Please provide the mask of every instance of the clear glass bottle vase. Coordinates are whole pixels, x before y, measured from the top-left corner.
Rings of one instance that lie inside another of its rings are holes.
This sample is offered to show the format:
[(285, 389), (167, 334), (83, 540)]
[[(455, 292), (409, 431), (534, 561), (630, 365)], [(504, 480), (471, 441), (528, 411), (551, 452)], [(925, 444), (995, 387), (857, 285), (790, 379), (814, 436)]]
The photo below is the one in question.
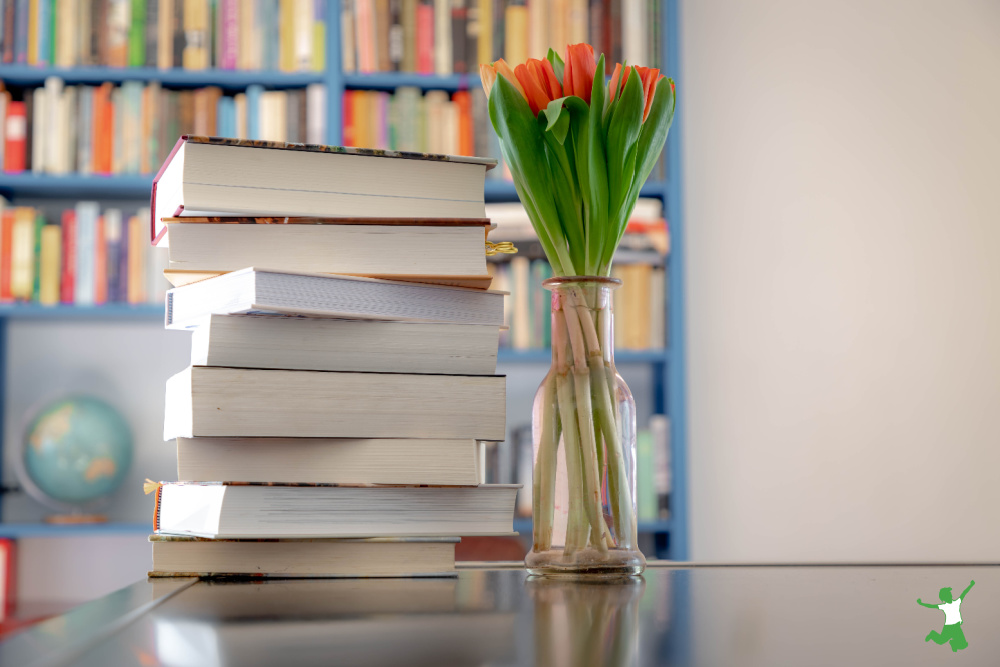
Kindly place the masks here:
[(624, 576), (640, 574), (645, 568), (645, 560), (638, 548), (636, 508), (636, 419), (634, 398), (614, 366), (612, 293), (622, 282), (608, 277), (553, 277), (542, 284), (551, 291), (551, 317), (552, 363), (534, 399), (532, 421), (534, 452), (533, 489), (533, 545), (524, 562), (530, 574), (552, 576)]

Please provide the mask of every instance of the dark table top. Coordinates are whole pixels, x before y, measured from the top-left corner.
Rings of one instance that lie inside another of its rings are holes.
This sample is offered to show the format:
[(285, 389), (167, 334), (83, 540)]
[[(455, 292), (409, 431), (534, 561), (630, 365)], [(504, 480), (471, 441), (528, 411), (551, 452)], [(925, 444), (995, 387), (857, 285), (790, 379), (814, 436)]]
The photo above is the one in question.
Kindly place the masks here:
[[(0, 665), (127, 665), (179, 667), (277, 665), (543, 665), (547, 666), (664, 665), (1000, 665), (1000, 565), (849, 566), (653, 566), (640, 579), (580, 582), (528, 578), (520, 567), (463, 569), (457, 578), (413, 579), (272, 580), (249, 582), (216, 582), (191, 579), (149, 579), (80, 607), (14, 636), (0, 645)], [(939, 589), (950, 586), (957, 598), (973, 578), (977, 584), (961, 603), (962, 631), (969, 646), (954, 655), (950, 645), (924, 641), (930, 631), (943, 631), (944, 612), (919, 606), (916, 599), (937, 603)]]

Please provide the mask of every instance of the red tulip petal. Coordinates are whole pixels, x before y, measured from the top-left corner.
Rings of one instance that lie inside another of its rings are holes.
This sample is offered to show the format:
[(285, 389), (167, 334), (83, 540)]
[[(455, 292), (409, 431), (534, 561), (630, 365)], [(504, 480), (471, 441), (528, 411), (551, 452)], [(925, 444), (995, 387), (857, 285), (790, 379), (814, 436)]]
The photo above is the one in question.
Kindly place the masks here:
[(589, 104), (596, 67), (596, 63), (592, 46), (587, 44), (576, 44), (567, 46), (564, 76), (564, 90), (566, 94), (581, 97)]
[(546, 107), (549, 101), (546, 91), (542, 87), (540, 82), (534, 77), (526, 66), (522, 64), (515, 67), (515, 75), (525, 90), (527, 100), (532, 111), (536, 116), (541, 109)]
[(557, 99), (563, 96), (563, 92), (562, 87), (557, 77), (551, 64), (548, 60), (540, 60), (542, 72), (547, 83), (548, 92), (551, 99)]

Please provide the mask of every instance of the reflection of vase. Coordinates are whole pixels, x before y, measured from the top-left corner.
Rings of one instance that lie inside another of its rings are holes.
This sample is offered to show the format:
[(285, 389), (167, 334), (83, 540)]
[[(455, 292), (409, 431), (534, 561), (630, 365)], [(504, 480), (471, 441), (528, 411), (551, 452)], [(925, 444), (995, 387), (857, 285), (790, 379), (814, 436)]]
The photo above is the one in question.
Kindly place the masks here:
[(534, 664), (550, 667), (628, 667), (638, 663), (639, 619), (639, 604), (644, 592), (645, 581), (640, 577), (567, 581), (530, 577), (526, 584), (534, 603)]
[(533, 402), (533, 436), (535, 452), (533, 500), (533, 548), (524, 561), (530, 574), (555, 576), (564, 575), (620, 576), (640, 574), (646, 563), (637, 545), (635, 468), (636, 464), (636, 428), (635, 403), (627, 386), (615, 369), (613, 353), (613, 320), (611, 291), (622, 284), (619, 280), (601, 277), (560, 277), (547, 280), (542, 284), (552, 292), (552, 365)]

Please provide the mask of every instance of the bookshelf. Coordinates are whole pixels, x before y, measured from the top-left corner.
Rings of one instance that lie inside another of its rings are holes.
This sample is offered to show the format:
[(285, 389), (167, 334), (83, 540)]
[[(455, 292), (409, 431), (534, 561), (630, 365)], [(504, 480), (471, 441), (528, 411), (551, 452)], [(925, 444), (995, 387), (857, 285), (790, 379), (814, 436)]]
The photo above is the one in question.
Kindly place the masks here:
[[(684, 299), (684, 224), (681, 197), (681, 113), (677, 113), (665, 151), (666, 179), (647, 182), (641, 195), (661, 198), (669, 225), (672, 249), (666, 261), (667, 287), (668, 349), (615, 352), (617, 364), (648, 364), (653, 372), (653, 395), (637, 400), (653, 400), (654, 412), (670, 416), (672, 477), (671, 488), (672, 514), (670, 520), (640, 523), (640, 531), (656, 535), (657, 556), (680, 560), (688, 558), (686, 377)], [(0, 65), (0, 78), (8, 87), (41, 86), (49, 75), (61, 77), (68, 85), (132, 81), (157, 81), (169, 88), (192, 88), (213, 85), (232, 92), (257, 83), (269, 89), (300, 88), (313, 83), (324, 83), (327, 92), (326, 121), (328, 143), (341, 144), (341, 97), (346, 89), (390, 91), (401, 86), (414, 86), (424, 90), (479, 90), (478, 75), (438, 76), (399, 72), (366, 74), (342, 72), (340, 2), (328, 1), (324, 72), (248, 71), (94, 67), (67, 68)], [(0, 173), (0, 193), (12, 200), (27, 199), (87, 199), (148, 200), (152, 175), (101, 176), (13, 174)], [(28, 319), (58, 321), (98, 320), (117, 321), (162, 319), (162, 307), (115, 305), (87, 307), (23, 305), (0, 305), (0, 401), (3, 397), (7, 324), (11, 321)], [(26, 537), (89, 534), (120, 534), (149, 531), (147, 524), (106, 524), (82, 526), (0, 523), (0, 537)], [(659, 0), (665, 24), (659, 35), (665, 73), (679, 81), (677, 0)], [(498, 359), (500, 366), (522, 364), (548, 365), (549, 350), (517, 350), (501, 348)], [(512, 202), (518, 199), (512, 183), (488, 179), (484, 192), (487, 202)], [(530, 531), (530, 520), (517, 519), (514, 530)], [(0, 434), (4, 415), (0, 410)]]

